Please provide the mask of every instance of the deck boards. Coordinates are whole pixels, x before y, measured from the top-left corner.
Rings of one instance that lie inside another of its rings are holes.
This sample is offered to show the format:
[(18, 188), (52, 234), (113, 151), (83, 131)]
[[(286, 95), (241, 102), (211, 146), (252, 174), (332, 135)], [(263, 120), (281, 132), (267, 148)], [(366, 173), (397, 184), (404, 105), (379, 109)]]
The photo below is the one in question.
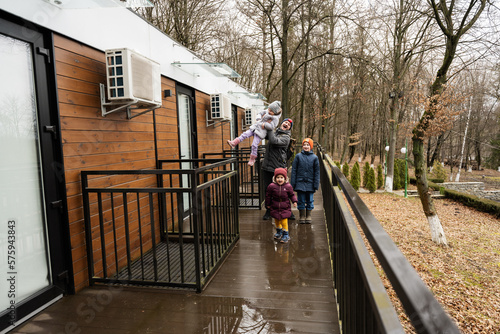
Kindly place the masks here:
[(86, 289), (75, 295), (65, 297), (10, 333), (119, 333), (124, 334), (141, 333), (305, 333), (340, 333), (332, 281), (323, 211), (321, 204), (321, 192), (315, 195), (316, 208), (313, 212), (313, 224), (301, 225), (296, 222), (290, 221), (291, 242), (287, 244), (278, 244), (271, 238), (274, 231), (273, 222), (260, 220), (264, 211), (250, 209), (240, 210), (241, 238), (228, 258), (202, 293), (198, 294), (191, 291), (167, 289), (112, 286), (98, 286)]

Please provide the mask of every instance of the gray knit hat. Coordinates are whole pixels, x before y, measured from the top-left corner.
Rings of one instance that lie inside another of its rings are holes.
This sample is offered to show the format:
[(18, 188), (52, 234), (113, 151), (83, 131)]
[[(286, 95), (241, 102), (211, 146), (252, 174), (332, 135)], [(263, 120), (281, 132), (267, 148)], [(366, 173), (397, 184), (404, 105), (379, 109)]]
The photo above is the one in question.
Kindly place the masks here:
[(281, 102), (279, 101), (275, 101), (270, 104), (269, 104), (268, 108), (276, 115), (282, 114), (281, 113)]

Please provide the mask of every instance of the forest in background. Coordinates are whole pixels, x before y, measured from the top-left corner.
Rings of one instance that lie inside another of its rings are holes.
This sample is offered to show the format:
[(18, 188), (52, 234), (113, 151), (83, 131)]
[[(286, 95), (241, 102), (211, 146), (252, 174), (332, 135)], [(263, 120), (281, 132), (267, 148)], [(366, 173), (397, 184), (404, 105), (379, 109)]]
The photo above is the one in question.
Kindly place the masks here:
[[(154, 7), (136, 9), (138, 13), (162, 31), (209, 62), (224, 62), (241, 75), (236, 81), (251, 91), (263, 94), (269, 102), (281, 99), (285, 116), (294, 119), (293, 138), (313, 137), (337, 160), (349, 162), (356, 153), (373, 161), (384, 161), (391, 130), (395, 129), (395, 156), (402, 156), (399, 152), (407, 140), (410, 160), (412, 130), (423, 114), (429, 102), (429, 92), (443, 59), (446, 41), (433, 15), (430, 1), (404, 0), (381, 1), (358, 0), (348, 1), (290, 0), (150, 0)], [(437, 114), (424, 139), (427, 165), (432, 166), (435, 160), (457, 167), (463, 153), (463, 167), (475, 169), (485, 167), (497, 169), (500, 164), (500, 80), (499, 9), (495, 1), (440, 1), (455, 6), (456, 26), (472, 4), (485, 2), (486, 6), (480, 17), (460, 40), (453, 63), (448, 72), (445, 92), (440, 98)], [(440, 10), (446, 7), (438, 2), (435, 6)]]

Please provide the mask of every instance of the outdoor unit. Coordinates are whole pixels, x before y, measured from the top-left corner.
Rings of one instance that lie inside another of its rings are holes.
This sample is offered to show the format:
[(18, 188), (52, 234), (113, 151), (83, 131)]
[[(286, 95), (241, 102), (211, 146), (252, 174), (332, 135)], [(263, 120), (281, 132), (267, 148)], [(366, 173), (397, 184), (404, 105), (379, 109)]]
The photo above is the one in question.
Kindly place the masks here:
[(141, 55), (132, 50), (125, 48), (105, 50), (106, 58), (107, 96), (110, 101), (117, 102), (137, 101), (161, 105), (161, 83), (160, 64)]
[(256, 117), (257, 113), (256, 109), (252, 108), (246, 108), (245, 111), (244, 127), (249, 127), (256, 121)]
[(232, 111), (231, 110), (231, 102), (228, 96), (220, 93), (218, 94), (211, 94), (210, 96), (211, 104), (211, 108), (210, 112), (211, 116), (211, 119), (216, 120), (214, 119), (223, 120), (231, 120)]

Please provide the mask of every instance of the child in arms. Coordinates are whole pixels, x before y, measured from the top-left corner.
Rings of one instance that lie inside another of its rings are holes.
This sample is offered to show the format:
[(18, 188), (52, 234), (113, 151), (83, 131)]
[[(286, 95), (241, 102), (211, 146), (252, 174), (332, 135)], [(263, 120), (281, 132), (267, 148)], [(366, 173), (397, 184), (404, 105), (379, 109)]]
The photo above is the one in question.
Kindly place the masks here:
[(250, 161), (247, 163), (251, 166), (254, 165), (257, 154), (258, 146), (261, 140), (265, 138), (267, 134), (267, 130), (274, 130), (277, 126), (279, 122), (281, 115), (281, 105), (280, 101), (274, 101), (269, 105), (267, 109), (259, 113), (257, 120), (250, 128), (250, 129), (244, 132), (238, 137), (233, 140), (228, 140), (228, 144), (233, 148), (237, 146), (241, 142), (249, 137), (253, 136), (253, 141), (251, 147)]

